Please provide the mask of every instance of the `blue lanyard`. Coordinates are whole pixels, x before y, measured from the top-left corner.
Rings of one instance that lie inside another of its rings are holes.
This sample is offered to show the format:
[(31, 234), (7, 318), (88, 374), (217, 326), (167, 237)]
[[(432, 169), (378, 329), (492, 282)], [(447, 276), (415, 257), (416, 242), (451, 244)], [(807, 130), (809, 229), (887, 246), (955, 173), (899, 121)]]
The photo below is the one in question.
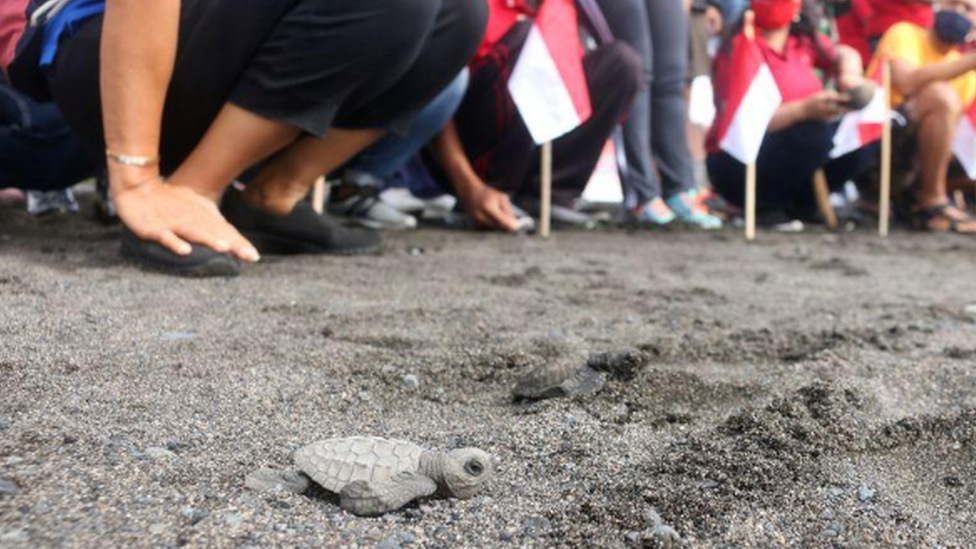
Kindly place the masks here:
[(56, 56), (61, 38), (67, 32), (73, 31), (73, 25), (105, 12), (105, 0), (75, 0), (47, 22), (44, 28), (42, 40), (42, 48), (40, 62), (40, 66), (48, 66), (52, 64)]

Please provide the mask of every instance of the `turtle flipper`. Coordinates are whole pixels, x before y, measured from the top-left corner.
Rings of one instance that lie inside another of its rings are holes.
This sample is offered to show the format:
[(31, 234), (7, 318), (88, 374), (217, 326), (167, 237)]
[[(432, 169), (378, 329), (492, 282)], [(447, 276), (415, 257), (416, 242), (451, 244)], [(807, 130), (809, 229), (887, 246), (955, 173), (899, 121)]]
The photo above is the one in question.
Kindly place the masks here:
[(249, 474), (245, 480), (245, 486), (250, 489), (261, 492), (270, 491), (283, 491), (301, 495), (305, 493), (311, 485), (311, 480), (303, 473), (296, 471), (283, 471), (267, 468), (263, 468)]
[(577, 371), (574, 375), (562, 383), (560, 386), (564, 393), (569, 396), (586, 396), (595, 394), (601, 391), (606, 385), (606, 374), (598, 371), (588, 366), (584, 366)]
[(349, 484), (340, 492), (340, 507), (356, 515), (363, 516), (378, 516), (398, 509), (416, 499), (433, 495), (437, 490), (437, 485), (433, 480), (426, 476), (410, 472), (401, 472), (382, 482), (375, 482), (357, 481)]

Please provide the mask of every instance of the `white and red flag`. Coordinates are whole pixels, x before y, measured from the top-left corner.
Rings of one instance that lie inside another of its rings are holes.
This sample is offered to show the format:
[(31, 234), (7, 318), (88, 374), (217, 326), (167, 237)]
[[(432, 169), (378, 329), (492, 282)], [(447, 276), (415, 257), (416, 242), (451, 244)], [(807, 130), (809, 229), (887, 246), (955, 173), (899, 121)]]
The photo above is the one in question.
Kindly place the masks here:
[(964, 169), (969, 179), (976, 180), (976, 101), (967, 110), (956, 129), (955, 135), (952, 148), (954, 154)]
[(877, 68), (871, 78), (877, 85), (875, 93), (870, 103), (860, 110), (847, 113), (843, 116), (833, 141), (834, 147), (829, 156), (834, 159), (839, 158), (866, 146), (882, 138), (884, 125), (890, 116), (889, 105), (887, 93), (883, 85), (883, 77), (881, 67), (885, 66), (886, 60), (875, 64)]
[(582, 63), (584, 51), (579, 36), (577, 13), (573, 0), (544, 0), (509, 81), (509, 90), (516, 106), (534, 141), (541, 145), (572, 131), (588, 120), (592, 112), (588, 87)]
[(744, 164), (755, 163), (770, 123), (782, 101), (782, 96), (762, 53), (753, 38), (752, 29), (747, 26), (746, 30), (733, 40), (731, 55), (731, 70), (732, 78), (729, 84), (728, 102), (716, 123), (720, 148)]

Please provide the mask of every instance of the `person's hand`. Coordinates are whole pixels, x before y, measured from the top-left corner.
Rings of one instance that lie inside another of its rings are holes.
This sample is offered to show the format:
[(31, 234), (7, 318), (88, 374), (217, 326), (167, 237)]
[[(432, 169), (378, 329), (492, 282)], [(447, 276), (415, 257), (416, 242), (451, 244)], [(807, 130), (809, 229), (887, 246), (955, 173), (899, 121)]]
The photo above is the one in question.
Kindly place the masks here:
[(851, 99), (845, 94), (841, 94), (832, 90), (824, 90), (804, 100), (803, 104), (804, 120), (829, 121), (849, 111), (844, 105)]
[(187, 188), (163, 182), (160, 178), (152, 178), (147, 181), (131, 185), (113, 185), (113, 196), (118, 214), (122, 222), (140, 239), (158, 243), (178, 255), (187, 255), (192, 252), (191, 243), (208, 247), (220, 253), (231, 253), (242, 261), (253, 262), (260, 260), (258, 252), (240, 233), (223, 218), (214, 202)]
[(461, 197), (468, 215), (478, 227), (511, 232), (518, 230), (519, 224), (513, 212), (510, 200), (508, 195), (482, 183), (472, 187), (465, 195)]
[(723, 16), (720, 10), (714, 5), (709, 5), (704, 13), (704, 18), (705, 24), (710, 36), (715, 37), (721, 34), (724, 24)]

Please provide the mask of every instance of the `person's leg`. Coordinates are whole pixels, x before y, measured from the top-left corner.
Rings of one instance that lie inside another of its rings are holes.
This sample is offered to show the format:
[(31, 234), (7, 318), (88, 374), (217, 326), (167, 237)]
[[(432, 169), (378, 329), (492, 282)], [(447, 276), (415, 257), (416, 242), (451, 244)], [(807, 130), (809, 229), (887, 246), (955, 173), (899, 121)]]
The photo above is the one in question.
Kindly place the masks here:
[[(813, 206), (812, 175), (819, 169), (827, 164), (832, 147), (833, 125), (815, 122), (804, 122), (778, 132), (767, 135), (763, 143), (757, 163), (757, 212), (792, 211), (805, 205)], [(710, 176), (718, 192), (731, 203), (739, 207), (744, 206), (745, 184), (745, 168), (742, 164), (723, 152), (709, 155), (708, 164)]]
[(941, 82), (928, 85), (914, 97), (915, 115), (918, 125), (918, 142), (921, 186), (916, 193), (917, 204), (921, 207), (925, 207), (943, 204), (947, 201), (946, 183), (948, 170), (952, 157), (952, 144), (956, 128), (963, 111), (962, 103), (951, 85)]
[(651, 146), (661, 177), (662, 192), (665, 198), (691, 189), (694, 183), (694, 175), (686, 128), (688, 117), (688, 109), (685, 94), (688, 75), (689, 51), (689, 24), (683, 3), (675, 0), (645, 0), (651, 36), (653, 58), (651, 80)]
[(661, 196), (661, 187), (654, 164), (651, 147), (651, 75), (654, 69), (653, 64), (654, 54), (652, 46), (646, 0), (598, 0), (599, 4), (615, 37), (631, 46), (641, 58), (641, 84), (623, 126), (623, 138), (628, 168), (623, 181), (628, 203), (638, 207)]
[(56, 190), (65, 188), (95, 174), (96, 164), (93, 158), (72, 133), (53, 104), (38, 104), (9, 88), (0, 81), (0, 187), (14, 187), (25, 190)]
[[(344, 106), (337, 114), (334, 128), (322, 138), (310, 137), (295, 143), (262, 170), (250, 185), (246, 196), (256, 207), (280, 212), (302, 199), (320, 175), (333, 171), (380, 138), (385, 132), (373, 130), (381, 121), (400, 118), (405, 123), (415, 111), (428, 103), (455, 78), (475, 50), (485, 27), (487, 13), (482, 3), (465, 0), (430, 0), (433, 11), (433, 25), (422, 43), (420, 52), (407, 72), (385, 92), (367, 101), (354, 101), (352, 107)], [(397, 21), (395, 14), (387, 14), (390, 20)]]
[[(584, 59), (584, 67), (590, 92), (592, 107), (591, 117), (582, 126), (553, 142), (553, 200), (564, 205), (570, 205), (581, 195), (593, 173), (605, 145), (618, 123), (632, 106), (634, 97), (640, 85), (641, 61), (638, 54), (630, 47), (622, 43), (613, 43), (588, 54)], [(534, 154), (532, 167), (523, 185), (523, 193), (530, 196), (538, 196), (540, 185), (541, 156)]]
[(366, 173), (382, 181), (386, 180), (405, 165), (413, 157), (451, 120), (464, 97), (468, 82), (468, 73), (465, 69), (460, 75), (417, 115), (405, 135), (388, 135), (379, 142), (359, 154), (347, 165), (348, 169)]

